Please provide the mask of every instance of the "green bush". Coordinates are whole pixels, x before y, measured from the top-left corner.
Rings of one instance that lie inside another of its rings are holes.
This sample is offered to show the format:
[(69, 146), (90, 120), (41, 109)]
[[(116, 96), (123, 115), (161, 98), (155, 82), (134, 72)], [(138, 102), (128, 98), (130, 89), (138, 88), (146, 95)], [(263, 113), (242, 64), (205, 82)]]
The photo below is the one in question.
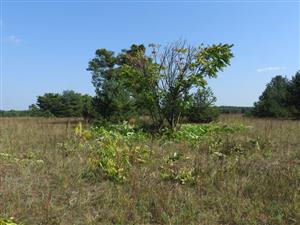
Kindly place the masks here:
[(189, 112), (187, 118), (189, 122), (196, 123), (208, 123), (217, 120), (220, 114), (220, 112), (218, 108), (216, 107), (208, 107), (201, 109), (202, 108), (192, 107)]
[(239, 132), (247, 129), (247, 127), (242, 124), (234, 124), (230, 125), (219, 123), (210, 123), (208, 124), (185, 124), (180, 127), (181, 128), (176, 131), (172, 131), (171, 129), (164, 129), (160, 137), (160, 138), (165, 139), (169, 139), (177, 141), (182, 141), (193, 144), (198, 142), (204, 138), (208, 136), (210, 136), (218, 134), (230, 134)]

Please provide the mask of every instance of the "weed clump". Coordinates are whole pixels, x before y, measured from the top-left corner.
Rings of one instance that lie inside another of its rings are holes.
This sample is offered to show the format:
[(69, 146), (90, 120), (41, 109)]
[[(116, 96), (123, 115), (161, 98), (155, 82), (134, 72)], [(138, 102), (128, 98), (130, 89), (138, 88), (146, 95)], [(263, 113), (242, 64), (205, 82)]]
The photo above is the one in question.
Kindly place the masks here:
[(137, 141), (141, 141), (145, 139), (146, 135), (140, 131), (135, 131), (134, 128), (126, 123), (120, 125), (113, 125), (106, 127), (93, 127), (88, 131), (82, 131), (78, 134), (81, 134), (80, 138), (88, 136), (85, 140), (89, 140), (92, 136), (95, 140), (94, 145), (88, 159), (88, 167), (84, 174), (85, 177), (97, 177), (101, 176), (115, 182), (121, 183), (127, 180), (128, 173), (133, 164), (146, 163), (150, 152), (146, 145), (138, 144)]
[(13, 222), (12, 218), (10, 219), (5, 219), (1, 217), (0, 218), (0, 225), (23, 225), (22, 223), (16, 224), (18, 223)]

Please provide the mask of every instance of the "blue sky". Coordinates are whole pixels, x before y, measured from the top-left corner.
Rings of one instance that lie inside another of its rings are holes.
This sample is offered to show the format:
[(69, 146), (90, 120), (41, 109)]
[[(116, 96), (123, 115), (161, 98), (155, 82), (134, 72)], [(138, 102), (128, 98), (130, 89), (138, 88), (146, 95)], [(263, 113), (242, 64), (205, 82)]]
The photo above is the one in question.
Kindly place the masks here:
[(233, 52), (235, 56), (230, 66), (220, 73), (218, 78), (208, 81), (218, 100), (216, 105), (228, 105), (251, 106), (258, 98), (267, 83), (274, 75), (281, 74), (291, 78), (300, 67), (299, 51), (299, 2), (295, 1), (247, 1), (212, 2), (182, 1), (126, 1), (103, 2), (89, 1), (85, 2), (63, 1), (4, 1), (2, 3), (1, 23), (2, 27), (2, 102), (1, 109), (26, 109), (30, 104), (35, 103), (37, 95), (42, 95), (46, 92), (60, 92), (71, 89), (83, 93), (94, 94), (90, 73), (86, 70), (88, 62), (93, 56), (96, 48), (105, 48), (116, 51), (129, 47), (132, 43), (156, 43), (165, 44), (182, 38), (195, 45), (202, 43), (208, 44), (219, 43), (230, 43), (234, 44)]

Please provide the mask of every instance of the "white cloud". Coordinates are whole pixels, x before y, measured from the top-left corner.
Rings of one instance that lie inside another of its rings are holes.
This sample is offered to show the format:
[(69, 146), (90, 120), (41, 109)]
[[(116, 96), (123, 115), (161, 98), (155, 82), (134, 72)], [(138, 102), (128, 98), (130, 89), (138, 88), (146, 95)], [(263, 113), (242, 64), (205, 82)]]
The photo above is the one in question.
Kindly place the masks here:
[(7, 37), (7, 41), (14, 44), (18, 44), (24, 41), (18, 37), (14, 35), (11, 35)]
[(259, 73), (273, 71), (277, 71), (284, 70), (287, 68), (285, 67), (267, 67), (265, 68), (258, 68), (256, 71)]

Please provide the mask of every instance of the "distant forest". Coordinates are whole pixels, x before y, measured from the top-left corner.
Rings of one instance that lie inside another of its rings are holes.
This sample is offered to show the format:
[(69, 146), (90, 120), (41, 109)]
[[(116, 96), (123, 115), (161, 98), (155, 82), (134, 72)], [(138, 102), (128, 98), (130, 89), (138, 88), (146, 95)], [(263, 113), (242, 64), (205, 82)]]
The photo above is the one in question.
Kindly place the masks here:
[[(215, 106), (213, 105), (216, 100), (212, 92), (209, 88), (203, 89), (205, 91), (198, 92), (198, 96), (194, 100), (198, 99), (198, 103), (199, 107), (195, 109), (191, 108), (191, 114), (189, 114), (189, 120), (192, 122), (208, 122), (217, 118), (219, 114), (242, 114), (247, 116), (277, 118), (300, 118), (300, 70), (290, 80), (280, 74), (276, 76), (267, 84), (265, 89), (253, 107), (229, 106)], [(102, 117), (97, 110), (97, 98), (89, 95), (83, 95), (71, 90), (65, 90), (62, 94), (56, 93), (47, 93), (42, 96), (38, 96), (36, 104), (30, 105), (28, 110), (0, 110), (0, 117), (81, 117), (85, 119), (90, 119)], [(199, 117), (198, 120), (191, 117)]]
[[(45, 114), (36, 110), (36, 108), (31, 107), (30, 109), (26, 110), (0, 110), (0, 117), (55, 117), (54, 115), (46, 113)], [(249, 114), (253, 109), (253, 107), (232, 106), (216, 106), (216, 107), (219, 111), (220, 114), (245, 114), (249, 115)], [(73, 116), (65, 115), (61, 114), (61, 117), (83, 117), (83, 115), (71, 115)]]
[[(198, 104), (198, 107), (194, 108), (190, 108), (190, 114), (188, 116), (190, 122), (208, 122), (217, 118), (219, 114), (242, 114), (247, 116), (277, 118), (300, 118), (300, 70), (290, 80), (280, 74), (276, 76), (267, 84), (265, 89), (253, 107), (229, 106), (214, 106), (215, 98), (210, 88), (205, 88), (194, 97), (194, 102)], [(71, 90), (65, 90), (62, 94), (56, 93), (47, 93), (42, 96), (38, 96), (36, 104), (30, 105), (28, 110), (0, 110), (0, 117), (81, 117), (85, 119), (90, 119), (103, 117), (97, 108), (97, 98), (89, 95), (83, 95)]]

